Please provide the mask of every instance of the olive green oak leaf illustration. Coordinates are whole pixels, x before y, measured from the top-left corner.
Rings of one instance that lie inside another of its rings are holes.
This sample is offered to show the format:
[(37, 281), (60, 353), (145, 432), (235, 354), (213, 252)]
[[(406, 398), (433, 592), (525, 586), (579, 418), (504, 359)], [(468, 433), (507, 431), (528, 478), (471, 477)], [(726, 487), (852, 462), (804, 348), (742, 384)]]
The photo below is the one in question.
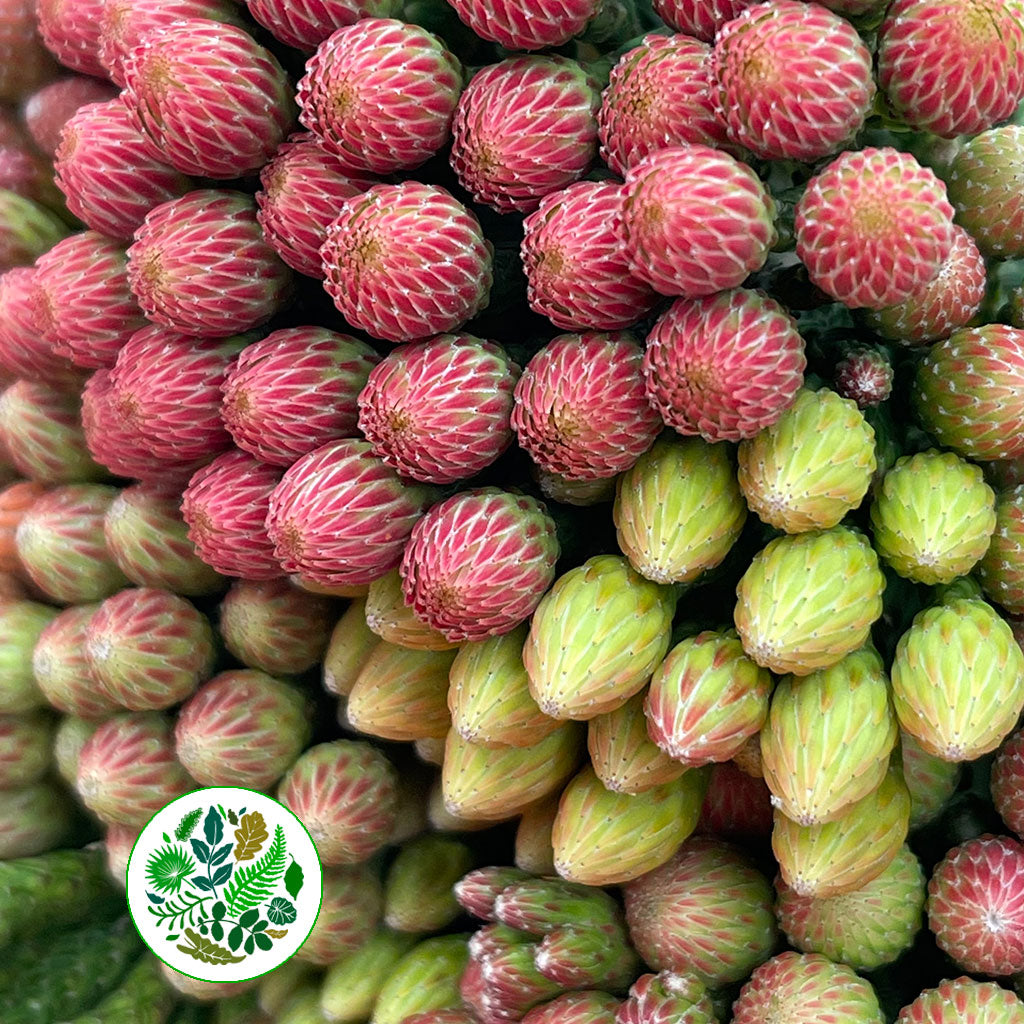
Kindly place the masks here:
[(192, 944), (191, 946), (179, 945), (175, 948), (201, 962), (217, 965), (242, 962), (246, 957), (234, 956), (229, 950), (215, 944), (212, 940), (205, 938), (190, 928), (185, 928), (185, 935)]

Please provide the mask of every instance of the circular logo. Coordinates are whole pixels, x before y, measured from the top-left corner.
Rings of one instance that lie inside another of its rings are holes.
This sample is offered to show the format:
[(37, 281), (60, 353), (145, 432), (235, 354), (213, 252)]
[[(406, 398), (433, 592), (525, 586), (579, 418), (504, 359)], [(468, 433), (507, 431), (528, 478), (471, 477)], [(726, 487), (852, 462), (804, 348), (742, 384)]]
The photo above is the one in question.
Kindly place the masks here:
[(233, 787), (199, 789), (166, 805), (144, 827), (131, 852), (127, 869), (127, 900), (133, 920), (144, 941), (163, 962), (180, 973), (207, 982), (235, 982), (257, 978), (291, 958), (307, 938), (318, 916), (322, 895), (322, 868), (314, 845), (302, 822), (277, 801), (251, 790)]

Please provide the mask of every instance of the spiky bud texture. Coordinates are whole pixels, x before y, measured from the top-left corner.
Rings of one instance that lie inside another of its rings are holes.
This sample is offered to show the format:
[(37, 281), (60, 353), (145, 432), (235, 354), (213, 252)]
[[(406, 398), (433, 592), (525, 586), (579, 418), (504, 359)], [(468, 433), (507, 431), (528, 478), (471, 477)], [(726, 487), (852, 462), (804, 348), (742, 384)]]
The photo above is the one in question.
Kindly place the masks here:
[(669, 862), (626, 885), (624, 896), (630, 940), (643, 959), (652, 969), (693, 975), (709, 987), (719, 987), (745, 979), (756, 966), (768, 958), (776, 943), (776, 927), (772, 908), (773, 896), (770, 884), (739, 849), (714, 839), (699, 837), (687, 839)]
[(384, 920), (387, 926), (401, 932), (427, 933), (441, 931), (454, 921), (459, 913), (459, 906), (451, 889), (472, 865), (474, 856), (464, 843), (446, 837), (426, 836), (413, 840), (404, 846), (390, 866), (385, 883)]
[(418, 26), (395, 19), (368, 17), (339, 28), (323, 41), (306, 64), (306, 73), (298, 85), (299, 119), (343, 165), (353, 170), (382, 174), (418, 167), (447, 143), (463, 80), (462, 66), (440, 38)]
[(784, 931), (790, 943), (802, 952), (817, 953), (861, 971), (869, 971), (894, 961), (911, 946), (922, 924), (926, 892), (926, 880), (921, 864), (908, 846), (903, 846), (893, 861), (881, 874), (861, 888), (843, 895), (823, 899), (796, 895), (780, 878), (777, 882), (778, 896), (776, 905), (780, 928)]
[(474, 744), (486, 747), (529, 747), (560, 727), (558, 721), (543, 714), (529, 693), (529, 681), (522, 657), (522, 648), (529, 631), (525, 624), (505, 634), (462, 645), (450, 667), (447, 699), (453, 726), (463, 738)]
[(246, 5), (251, 16), (273, 34), (276, 39), (289, 46), (308, 52), (314, 50), (336, 30), (364, 18), (397, 18), (402, 7), (401, 0), (246, 0)]
[(618, 1008), (615, 1018), (616, 1024), (643, 1024), (663, 1020), (677, 1021), (681, 1024), (713, 1024), (717, 1019), (712, 1001), (703, 984), (692, 975), (664, 971), (658, 974), (644, 974), (631, 986), (628, 997)]
[(975, 240), (961, 226), (954, 226), (953, 248), (929, 283), (908, 300), (883, 309), (866, 311), (865, 319), (875, 332), (887, 339), (914, 346), (927, 344), (947, 337), (954, 331), (966, 326), (980, 308), (986, 289), (986, 264)]
[(420, 618), (411, 606), (406, 603), (399, 569), (394, 569), (370, 584), (365, 603), (365, 623), (369, 630), (388, 643), (417, 650), (449, 650), (459, 646), (457, 642), (448, 641), (443, 635)]
[(1024, 706), (1024, 656), (1009, 626), (985, 601), (956, 598), (948, 604), (927, 608), (916, 616), (909, 630), (900, 638), (891, 672), (894, 704), (901, 728), (915, 737), (926, 751), (948, 761), (969, 761), (995, 749), (1014, 727)]
[(842, 526), (776, 538), (757, 554), (738, 584), (734, 620), (746, 653), (757, 663), (776, 672), (803, 675), (831, 666), (866, 643), (871, 625), (881, 616), (885, 582), (875, 553), (864, 536)]
[(381, 639), (369, 627), (365, 613), (365, 599), (355, 599), (350, 604), (333, 629), (323, 661), (322, 679), (326, 691), (337, 696), (347, 696), (367, 659)]
[[(523, 651), (523, 660), (529, 676), (531, 694), (544, 713), (556, 718), (585, 720), (619, 707), (643, 687), (668, 650), (676, 597), (670, 589), (648, 581), (635, 572), (624, 558), (600, 554), (561, 576), (536, 609)], [(584, 616), (588, 625), (585, 639), (577, 629)]]
[(266, 529), (278, 560), (288, 574), (298, 572), (319, 583), (334, 585), (369, 583), (400, 563), (404, 546), (417, 520), (434, 497), (430, 488), (404, 483), (390, 467), (373, 455), (370, 444), (357, 440), (343, 440), (326, 444), (298, 460), (284, 475), (271, 497)]
[[(339, 204), (320, 251), (325, 275), (324, 287), (347, 322), (375, 337), (397, 342), (412, 341), (457, 329), (487, 306), (492, 280), (492, 247), (484, 237), (477, 217), (442, 187), (411, 182), (395, 185), (379, 185)], [(404, 281), (402, 289), (395, 291), (395, 280)]]
[[(241, 28), (204, 18), (186, 18), (155, 31), (129, 53), (123, 64), (124, 88), (122, 95), (133, 125), (145, 136), (148, 152), (185, 174), (218, 179), (233, 179), (259, 170), (271, 157), (292, 126), (295, 109), (291, 84), (276, 58)], [(247, 69), (244, 78), (235, 72), (239, 67)]]
[(297, 759), (310, 736), (309, 703), (299, 690), (255, 670), (233, 670), (218, 674), (200, 687), (179, 711), (174, 734), (176, 756), (193, 778), (203, 786), (236, 786), (264, 790), (272, 786)]
[(448, 733), (441, 778), (444, 806), (448, 813), (472, 821), (499, 821), (514, 817), (528, 807), (561, 789), (577, 768), (583, 744), (580, 729), (573, 723), (567, 723), (528, 747), (488, 748), (466, 741), (453, 729)]
[(841, 397), (855, 402), (860, 409), (877, 406), (887, 400), (891, 394), (894, 372), (888, 357), (881, 349), (865, 346), (855, 346), (836, 365), (833, 378), (835, 390)]
[(775, 0), (742, 9), (716, 36), (712, 59), (717, 85), (716, 100), (732, 140), (764, 159), (788, 158), (812, 163), (842, 147), (862, 127), (875, 94), (870, 51), (850, 23), (818, 4), (809, 5), (791, 0)]
[(0, 639), (3, 645), (0, 661), (3, 681), (0, 691), (0, 713), (7, 714), (21, 713), (45, 706), (46, 700), (36, 677), (33, 652), (41, 636), (57, 614), (56, 609), (33, 601), (17, 600), (0, 607)]
[(593, 768), (603, 785), (611, 791), (635, 794), (674, 780), (684, 773), (686, 766), (668, 755), (654, 743), (648, 734), (648, 726), (644, 711), (645, 694), (640, 692), (619, 708), (589, 720), (587, 738), (588, 750)]
[(103, 534), (103, 518), (117, 494), (117, 488), (99, 484), (74, 484), (54, 488), (35, 502), (23, 518), (16, 531), (16, 548), (26, 572), (36, 587), (53, 600), (68, 604), (102, 600), (128, 583), (110, 555)]
[(4, 69), (0, 76), (0, 99), (5, 103), (17, 103), (56, 75), (58, 68), (39, 37), (36, 4), (31, 0), (5, 0), (0, 11), (0, 65)]
[(584, 176), (598, 153), (597, 114), (600, 107), (600, 85), (580, 64), (563, 56), (543, 56), (515, 56), (483, 68), (473, 76), (458, 103), (453, 124), (451, 163), (462, 186), (478, 201), (502, 212), (535, 210), (545, 195), (555, 192)]
[(212, 671), (216, 655), (213, 631), (208, 619), (188, 601), (167, 591), (151, 588), (131, 588), (107, 598), (89, 620), (85, 632), (84, 652), (93, 678), (118, 706), (133, 711), (158, 710), (170, 707), (189, 697)]
[(43, 484), (31, 481), (18, 481), (0, 489), (0, 573), (18, 573), (21, 567), (15, 547), (15, 534), (17, 527), (25, 513), (39, 496), (45, 493), (46, 489)]
[(611, 72), (609, 86), (603, 91), (599, 122), (602, 157), (613, 171), (623, 177), (641, 160), (659, 150), (689, 144), (699, 144), (724, 148), (728, 147), (725, 126), (715, 105), (712, 91), (714, 83), (710, 46), (693, 37), (693, 33), (671, 36), (651, 34), (622, 56)]
[(42, 287), (39, 271), (35, 268), (17, 267), (0, 275), (0, 368), (8, 374), (34, 382), (46, 383), (63, 391), (78, 390), (85, 375), (54, 350), (55, 326), (48, 298)]
[(132, 123), (131, 116), (119, 97), (105, 102), (91, 103), (79, 109), (65, 124), (54, 157), (55, 181), (64, 195), (69, 210), (90, 228), (127, 243), (152, 208), (186, 193), (192, 187), (189, 179), (152, 153), (144, 137)]
[(325, 240), (327, 227), (336, 215), (338, 203), (363, 192), (379, 182), (376, 178), (349, 169), (311, 133), (294, 134), (279, 147), (273, 158), (260, 172), (261, 189), (256, 194), (257, 218), (266, 240), (286, 264), (304, 275), (322, 280), (325, 275), (319, 251)]
[(740, 535), (747, 513), (728, 451), (722, 446), (713, 446), (697, 438), (662, 438), (617, 480), (613, 514), (619, 546), (634, 568), (647, 578), (659, 583), (690, 582), (722, 562)]
[(641, 372), (642, 350), (632, 334), (587, 333), (558, 335), (531, 359), (516, 386), (512, 423), (520, 445), (541, 468), (572, 480), (590, 480), (611, 477), (633, 465), (654, 440), (661, 427), (657, 413), (647, 404)]
[(684, 765), (696, 766), (729, 760), (764, 724), (773, 683), (771, 674), (746, 656), (736, 634), (705, 631), (674, 646), (654, 672), (644, 707), (650, 739), (667, 754)]
[(914, 405), (923, 425), (944, 445), (966, 458), (982, 461), (1015, 458), (1024, 449), (1024, 421), (1024, 403), (1021, 383), (1024, 379), (1024, 332), (1001, 324), (959, 330), (931, 347), (919, 365), (913, 392)]
[(537, 50), (562, 45), (583, 32), (589, 22), (600, 12), (602, 5), (598, 0), (511, 0), (496, 0), (490, 3), (479, 0), (449, 0), (459, 17), (477, 35), (511, 50)]
[(900, 769), (892, 764), (880, 786), (868, 795), (850, 806), (841, 818), (828, 823), (804, 826), (797, 823), (776, 809), (772, 837), (772, 850), (779, 865), (782, 879), (798, 896), (829, 898), (858, 890), (880, 875), (897, 856), (907, 837), (911, 800)]
[(885, 475), (870, 510), (875, 547), (881, 557), (900, 575), (925, 584), (947, 583), (970, 572), (988, 548), (996, 526), (995, 495), (984, 479), (981, 469), (951, 453), (932, 449), (912, 456), (901, 457)]
[(538, 208), (525, 219), (521, 254), (528, 283), (528, 298), (531, 308), (562, 329), (618, 330), (629, 327), (653, 308), (659, 298), (649, 285), (632, 274), (616, 228), (625, 208), (628, 191), (616, 182), (579, 181), (544, 197)]
[(219, 456), (192, 477), (182, 496), (181, 513), (188, 527), (188, 536), (202, 559), (223, 575), (250, 580), (272, 580), (283, 574), (265, 525), (271, 498), (283, 475), (278, 468), (259, 461), (246, 452), (230, 451)]
[(82, 747), (100, 723), (69, 715), (61, 716), (55, 732), (52, 748), (53, 766), (60, 777), (69, 787), (74, 788), (77, 772), (78, 758)]
[(1009, 0), (970, 0), (964, 3), (952, 3), (947, 0), (896, 0), (889, 8), (879, 31), (878, 58), (879, 83), (896, 114), (914, 128), (945, 138), (976, 134), (1010, 117), (1024, 95), (1024, 29), (1017, 6)]
[(113, 366), (118, 351), (134, 332), (146, 326), (146, 320), (136, 302), (129, 285), (125, 250), (116, 242), (94, 231), (86, 231), (62, 240), (37, 260), (37, 280), (50, 305), (53, 321), (53, 349), (56, 354), (79, 366), (92, 369)]
[(364, 742), (336, 741), (311, 747), (295, 762), (279, 784), (278, 799), (302, 820), (310, 832), (322, 860), (326, 866), (359, 863), (367, 859), (386, 844), (394, 824), (397, 799), (397, 774), (383, 754)]
[(737, 287), (764, 264), (769, 250), (776, 240), (774, 201), (754, 171), (727, 153), (702, 144), (692, 144), (657, 150), (627, 170), (626, 181), (627, 197), (618, 226), (633, 273), (661, 294), (694, 299)]
[(752, 4), (755, 0), (654, 0), (653, 5), (656, 13), (673, 29), (708, 43), (713, 42), (718, 30), (727, 22), (738, 16), (743, 9)]
[(950, 255), (954, 244), (953, 208), (947, 197), (945, 186), (932, 170), (919, 164), (914, 157), (889, 147), (867, 149), (842, 154), (812, 179), (796, 207), (796, 249), (814, 285), (847, 307), (880, 310), (898, 303), (918, 301)]
[(19, 380), (0, 392), (0, 442), (10, 462), (20, 474), (38, 483), (50, 485), (107, 479), (108, 474), (90, 455), (87, 433), (82, 424), (84, 414), (83, 405), (73, 394), (56, 390), (45, 384)]
[(658, 319), (649, 335), (643, 366), (648, 399), (668, 426), (685, 435), (699, 435), (710, 442), (748, 438), (775, 421), (793, 401), (801, 385), (806, 364), (803, 341), (792, 318), (778, 303), (761, 293), (741, 288), (700, 299), (679, 299)]
[(1022, 876), (1024, 872), (1024, 847), (1012, 838), (985, 835), (953, 848), (935, 869), (929, 882), (927, 907), (928, 923), (940, 948), (950, 956), (964, 969), (978, 974), (1003, 976), (1020, 973), (1024, 968), (1024, 929), (1022, 925)]
[(345, 715), (349, 724), (362, 733), (387, 739), (410, 742), (421, 739), (445, 739), (451, 724), (447, 704), (448, 672), (455, 655), (450, 651), (418, 651), (381, 642), (375, 648), (363, 666), (347, 698)]
[(168, 802), (193, 790), (196, 785), (175, 759), (171, 725), (167, 718), (155, 711), (117, 715), (100, 725), (80, 751), (76, 787), (79, 796), (89, 809), (107, 825), (141, 826)]
[(454, 884), (453, 891), (460, 906), (473, 916), (486, 921), (497, 921), (494, 911), (497, 898), (506, 888), (514, 884), (528, 879), (530, 873), (510, 866), (489, 866), (470, 871)]
[(42, 153), (52, 160), (60, 142), (63, 127), (67, 121), (79, 109), (88, 104), (106, 102), (116, 97), (117, 91), (110, 84), (94, 78), (78, 75), (70, 75), (58, 79), (42, 87), (28, 98), (23, 108), (23, 118), (27, 129), (33, 140)]
[(750, 776), (739, 768), (734, 759), (712, 765), (709, 774), (709, 780), (697, 832), (741, 844), (762, 843), (770, 837), (773, 824), (771, 794), (762, 778)]
[(876, 469), (875, 431), (852, 402), (827, 389), (812, 391), (803, 388), (781, 418), (752, 437), (741, 442), (738, 453), (738, 481), (748, 505), (765, 522), (790, 534), (836, 526), (849, 511), (858, 507), (866, 495)]
[(872, 648), (863, 648), (829, 668), (801, 678), (791, 676), (780, 681), (773, 694), (769, 714), (760, 738), (764, 778), (773, 794), (773, 804), (798, 823), (808, 825), (840, 819), (850, 806), (880, 786), (887, 770), (890, 753), (898, 738), (897, 720), (890, 701), (888, 682), (880, 656)]
[(570, 783), (563, 794), (553, 828), (552, 838), (557, 874), (568, 880), (592, 886), (620, 884), (639, 877), (666, 862), (695, 828), (698, 820), (706, 782), (705, 774), (693, 769), (675, 780), (650, 789), (639, 795), (615, 793), (605, 788), (591, 767), (585, 767)]
[(31, 264), (36, 258), (69, 233), (67, 225), (54, 213), (42, 205), (11, 190), (0, 188), (0, 273), (13, 268)]
[(124, 67), (132, 51), (146, 40), (147, 36), (178, 21), (199, 18), (245, 27), (235, 5), (227, 0), (102, 0), (98, 16), (98, 58), (109, 78), (121, 88), (125, 85)]
[(291, 272), (264, 239), (256, 218), (256, 204), (247, 194), (223, 189), (199, 189), (152, 209), (137, 230), (129, 250), (127, 271), (132, 290), (148, 319), (166, 328), (198, 337), (225, 337), (262, 324), (281, 308), (291, 293)]
[(995, 528), (989, 545), (977, 566), (977, 571), (986, 595), (1013, 615), (1024, 614), (1024, 552), (1021, 542), (1024, 537), (1024, 486), (1017, 486), (1010, 490), (1002, 491), (996, 496), (995, 513)]
[(432, 507), (414, 526), (403, 555), (401, 569), (405, 599), (418, 615), (451, 641), (478, 640), (510, 631), (530, 616), (553, 581), (559, 550), (554, 523), (543, 504), (532, 498), (493, 488), (483, 488), (463, 492)]
[(92, 603), (66, 608), (42, 629), (32, 652), (32, 673), (36, 684), (48, 703), (58, 711), (92, 721), (105, 718), (119, 710), (117, 702), (108, 694), (93, 675), (85, 654), (84, 645), (88, 623), (99, 605)]
[(162, 588), (186, 596), (201, 596), (218, 592), (226, 582), (216, 571), (201, 560), (187, 535), (188, 528), (181, 515), (181, 496), (176, 488), (150, 484), (138, 484), (118, 492), (104, 519), (104, 534), (108, 549), (115, 562), (128, 579), (137, 586)]
[(981, 982), (965, 976), (954, 980), (943, 980), (937, 987), (927, 989), (900, 1011), (896, 1024), (990, 1024), (1024, 1024), (1024, 1003), (1010, 991), (994, 982)]
[(1024, 255), (1024, 206), (1016, 183), (1024, 163), (1024, 126), (1006, 125), (983, 132), (964, 143), (951, 164), (948, 176), (949, 197), (956, 210), (958, 223), (966, 229), (986, 256), (1016, 259)]
[(395, 933), (382, 927), (357, 949), (328, 968), (321, 993), (321, 1010), (328, 1018), (341, 1024), (355, 1024), (370, 1019), (376, 997), (396, 965), (415, 943), (415, 937)]
[(620, 1004), (620, 1000), (613, 996), (603, 992), (593, 991), (581, 991), (566, 993), (529, 1011), (523, 1019), (523, 1024), (616, 1024), (615, 1012)]
[(994, 806), (1009, 829), (1024, 839), (1024, 730), (1019, 730), (1010, 736), (999, 750), (991, 769), (991, 794)]
[(939, 816), (957, 788), (962, 774), (962, 764), (942, 759), (926, 751), (912, 735), (901, 729), (900, 748), (904, 779), (910, 793), (912, 802), (910, 824), (911, 831), (930, 823)]
[(426, 483), (447, 484), (472, 476), (496, 460), (511, 445), (513, 394), (520, 370), (498, 345), (466, 334), (450, 334), (396, 348), (372, 369), (358, 398), (360, 430), (373, 446), (374, 453), (403, 476)]
[(465, 935), (458, 934), (430, 938), (419, 943), (398, 962), (382, 987), (373, 1008), (372, 1024), (400, 1024), (412, 1015), (423, 1012), (458, 1008), (462, 1006), (459, 990), (459, 980), (466, 966), (468, 956)]
[(35, 5), (39, 32), (46, 46), (63, 66), (84, 74), (102, 78), (106, 74), (98, 56), (100, 14), (104, 0), (37, 0)]
[(383, 905), (383, 890), (376, 873), (367, 867), (361, 866), (333, 868), (324, 872), (321, 908), (311, 932), (296, 954), (299, 960), (321, 966), (332, 964), (354, 952), (372, 937), (381, 920)]
[(848, 966), (834, 963), (822, 955), (783, 952), (759, 967), (743, 987), (733, 1007), (733, 1024), (759, 1024), (770, 1012), (783, 1024), (813, 1024), (830, 1015), (837, 1024), (881, 1024), (885, 1019), (874, 990), (869, 982), (861, 978)]

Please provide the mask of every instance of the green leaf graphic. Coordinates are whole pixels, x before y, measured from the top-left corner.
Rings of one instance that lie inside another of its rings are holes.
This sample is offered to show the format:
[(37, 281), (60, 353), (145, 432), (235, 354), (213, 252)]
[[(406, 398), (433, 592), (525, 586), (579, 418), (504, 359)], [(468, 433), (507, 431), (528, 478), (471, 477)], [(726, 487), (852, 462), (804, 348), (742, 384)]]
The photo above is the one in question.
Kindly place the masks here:
[(223, 838), (223, 817), (219, 814), (215, 808), (211, 806), (206, 817), (204, 824), (204, 832), (208, 843), (211, 849), (219, 844)]
[(243, 929), (239, 926), (237, 926), (232, 929), (228, 936), (228, 944), (231, 950), (234, 951), (238, 949), (241, 944), (243, 937)]
[(210, 927), (210, 932), (212, 939), (219, 942), (223, 939), (224, 931), (222, 924), (218, 921), (214, 921)]
[(210, 860), (211, 866), (215, 866), (221, 863), (230, 855), (233, 845), (230, 841), (217, 849), (212, 856)]
[(260, 933), (253, 936), (256, 946), (265, 951), (269, 951), (272, 947), (272, 941), (265, 933)]
[(228, 916), (236, 917), (239, 912), (258, 907), (268, 899), (284, 872), (286, 853), (284, 829), (280, 825), (275, 828), (274, 840), (260, 859), (251, 864), (239, 868), (224, 892), (224, 898), (228, 908)]
[(176, 845), (169, 845), (153, 852), (146, 863), (146, 880), (157, 892), (173, 894), (177, 893), (185, 879), (196, 867), (195, 860), (183, 849)]
[(200, 840), (194, 838), (190, 840), (192, 848), (197, 860), (201, 863), (208, 863), (211, 855), (210, 847), (205, 843)]
[(281, 897), (275, 897), (271, 902), (266, 912), (270, 921), (279, 925), (290, 924), (296, 920), (297, 913), (293, 904)]
[(212, 882), (214, 886), (220, 885), (227, 881), (231, 875), (234, 868), (234, 864), (228, 863), (219, 868), (212, 876)]
[(176, 949), (202, 962), (217, 965), (240, 962), (246, 958), (234, 956), (231, 951), (217, 945), (212, 940), (204, 938), (193, 930), (186, 927), (185, 934), (192, 946), (178, 945)]
[(234, 833), (237, 843), (234, 856), (237, 861), (253, 860), (269, 837), (265, 821), (261, 814), (255, 811), (250, 814), (242, 816), (240, 826)]
[(285, 874), (284, 881), (285, 889), (293, 900), (296, 899), (304, 884), (304, 874), (300, 865), (293, 858), (292, 862)]
[(258, 918), (259, 914), (258, 909), (252, 909), (242, 914), (239, 920), (239, 924), (244, 928), (251, 928)]
[(246, 954), (253, 954), (255, 946), (254, 938), (251, 934), (245, 941), (244, 946), (244, 950)]
[(238, 818), (234, 811), (229, 809), (227, 815), (229, 823), (233, 826), (238, 825)]
[(202, 808), (197, 808), (184, 816), (175, 831), (175, 838), (181, 841), (187, 840), (191, 835), (201, 818), (202, 814)]

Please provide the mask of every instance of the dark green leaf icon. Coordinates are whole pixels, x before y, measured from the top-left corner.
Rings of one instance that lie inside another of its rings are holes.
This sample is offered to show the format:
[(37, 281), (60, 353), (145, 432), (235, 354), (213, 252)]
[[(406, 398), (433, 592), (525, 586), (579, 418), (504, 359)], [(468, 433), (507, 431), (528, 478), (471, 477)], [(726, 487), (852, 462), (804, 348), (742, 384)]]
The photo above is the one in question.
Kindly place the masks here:
[(285, 874), (284, 879), (285, 889), (293, 900), (296, 899), (304, 884), (304, 875), (301, 866), (293, 859), (291, 864)]
[(221, 866), (212, 876), (212, 881), (215, 886), (223, 884), (230, 877), (234, 867), (232, 863)]
[(260, 933), (253, 936), (255, 943), (261, 950), (268, 951), (272, 948), (272, 940), (266, 934)]
[(169, 835), (165, 832), (162, 836), (164, 842), (166, 843), (170, 843), (170, 839)]
[(236, 951), (241, 944), (243, 937), (243, 931), (240, 926), (236, 926), (228, 935), (228, 945), (232, 951)]
[(239, 920), (239, 924), (244, 928), (250, 928), (259, 917), (259, 913), (258, 909), (251, 909), (242, 914)]
[(215, 866), (223, 862), (230, 854), (233, 847), (233, 843), (229, 842), (216, 849), (210, 860), (211, 866)]
[(250, 954), (254, 953), (255, 946), (254, 937), (250, 935), (246, 940), (244, 944), (244, 949), (245, 953)]
[(169, 934), (167, 937), (168, 941), (172, 941), (176, 940), (180, 936), (177, 934)]
[(169, 845), (152, 852), (146, 864), (146, 880), (157, 892), (171, 894), (179, 891), (184, 880), (196, 867), (195, 861), (178, 845)]
[(295, 921), (297, 915), (294, 905), (290, 902), (281, 897), (275, 897), (271, 902), (267, 910), (267, 916), (272, 923), (282, 925), (289, 924)]
[(228, 820), (231, 825), (234, 826), (238, 824), (238, 818), (234, 811), (229, 809), (228, 812)]
[(205, 864), (209, 862), (211, 854), (210, 847), (205, 843), (200, 840), (193, 838), (191, 844), (196, 857), (200, 862)]
[(212, 848), (221, 842), (224, 834), (222, 817), (215, 808), (211, 806), (207, 814), (204, 824), (204, 831), (206, 839)]
[(212, 891), (213, 887), (209, 879), (200, 875), (195, 875), (190, 879), (190, 883), (195, 886), (195, 887), (207, 892)]
[(218, 900), (211, 908), (212, 917), (216, 920), (221, 920), (225, 917), (226, 911), (226, 907), (224, 903)]
[(208, 933), (208, 929), (206, 925), (205, 924), (201, 924), (199, 929), (200, 933), (204, 935)]
[(252, 926), (250, 930), (254, 933), (260, 932), (266, 930), (268, 925), (268, 922), (264, 920), (258, 920)]
[(187, 840), (191, 835), (203, 814), (201, 808), (196, 808), (184, 816), (175, 831), (175, 838), (181, 841)]
[(166, 901), (163, 898), (158, 896), (153, 893), (147, 891), (146, 895), (152, 903), (160, 905)]
[(223, 938), (224, 930), (220, 921), (214, 921), (210, 927), (210, 933), (213, 940), (220, 942)]

